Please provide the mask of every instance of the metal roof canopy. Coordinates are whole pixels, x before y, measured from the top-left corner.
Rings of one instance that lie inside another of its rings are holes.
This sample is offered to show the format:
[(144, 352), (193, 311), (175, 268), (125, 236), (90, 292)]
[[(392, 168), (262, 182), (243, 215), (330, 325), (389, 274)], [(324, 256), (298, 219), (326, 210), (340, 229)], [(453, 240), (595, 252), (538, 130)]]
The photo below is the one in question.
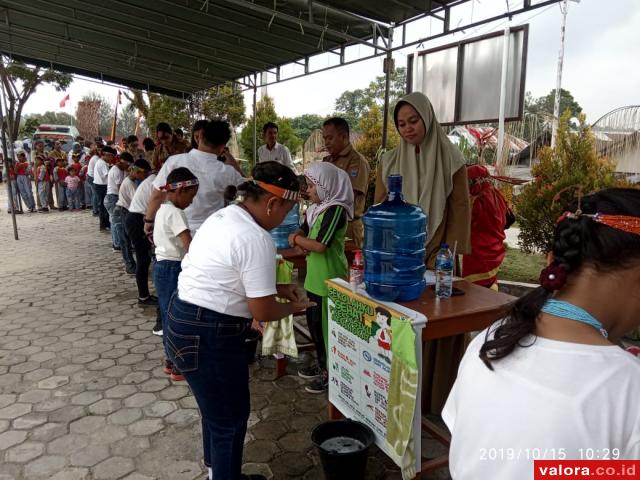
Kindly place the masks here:
[[(183, 98), (194, 93), (232, 80), (247, 88), (256, 88), (256, 74), (266, 71), (276, 76), (274, 83), (281, 81), (280, 67), (293, 63), (304, 67), (304, 73), (286, 78), (291, 79), (382, 55), (438, 37), (554, 3), (560, 0), (523, 1), (520, 8), (508, 11), (508, 2), (502, 14), (471, 23), (463, 23), (450, 29), (451, 9), (471, 0), (172, 0), (0, 0), (0, 52), (14, 59), (127, 86)], [(414, 41), (406, 41), (406, 24), (430, 15), (442, 23), (442, 32)], [(309, 64), (310, 56), (330, 52), (339, 56), (339, 65), (311, 70)], [(373, 48), (371, 56), (345, 61), (345, 48), (357, 43)], [(401, 41), (391, 41), (394, 30), (401, 32)]]

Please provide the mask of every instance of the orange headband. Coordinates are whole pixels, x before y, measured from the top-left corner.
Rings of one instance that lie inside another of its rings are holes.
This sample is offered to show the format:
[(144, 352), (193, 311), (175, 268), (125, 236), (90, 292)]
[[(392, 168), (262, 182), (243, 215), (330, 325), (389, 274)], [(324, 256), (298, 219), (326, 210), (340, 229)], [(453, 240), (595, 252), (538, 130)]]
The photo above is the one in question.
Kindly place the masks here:
[(640, 235), (640, 217), (620, 215), (614, 215), (598, 213), (594, 214), (583, 214), (580, 209), (575, 212), (576, 213), (567, 211), (560, 216), (556, 222), (557, 224), (566, 219), (572, 219), (576, 220), (583, 216), (589, 217), (596, 222), (618, 230), (633, 234)]
[(290, 190), (274, 185), (266, 183), (261, 181), (253, 180), (255, 184), (264, 190), (269, 192), (276, 196), (287, 200), (298, 201), (299, 199), (299, 192), (294, 191)]

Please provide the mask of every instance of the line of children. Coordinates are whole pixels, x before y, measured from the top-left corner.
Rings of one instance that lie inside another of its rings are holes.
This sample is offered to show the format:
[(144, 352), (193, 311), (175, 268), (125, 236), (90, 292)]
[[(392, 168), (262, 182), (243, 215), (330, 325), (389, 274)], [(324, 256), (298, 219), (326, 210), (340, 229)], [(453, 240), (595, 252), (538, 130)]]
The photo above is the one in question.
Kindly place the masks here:
[(326, 361), (328, 320), (327, 315), (327, 301), (328, 289), (324, 281), (335, 277), (347, 278), (348, 264), (344, 251), (345, 237), (348, 221), (353, 220), (354, 198), (349, 175), (344, 171), (329, 162), (316, 162), (304, 172), (307, 185), (306, 195), (313, 204), (307, 210), (303, 227), (289, 236), (289, 245), (307, 252), (307, 272), (304, 286), (310, 301), (316, 303), (315, 307), (307, 309), (307, 323), (317, 352), (317, 365), (300, 369), (298, 373), (301, 377), (312, 381), (305, 389), (310, 393), (324, 393), (328, 387), (328, 377)]
[[(153, 240), (155, 247), (156, 260), (153, 267), (153, 278), (158, 298), (163, 332), (167, 332), (167, 312), (171, 296), (178, 286), (178, 277), (181, 271), (181, 262), (184, 256), (188, 252), (192, 237), (184, 209), (191, 205), (198, 190), (198, 179), (190, 170), (184, 167), (180, 167), (171, 171), (167, 177), (167, 185), (161, 189), (166, 193), (166, 199), (156, 214), (153, 233)], [(164, 372), (170, 376), (175, 381), (183, 381), (184, 377), (170, 360), (165, 359)], [(162, 335), (166, 354), (166, 335)]]

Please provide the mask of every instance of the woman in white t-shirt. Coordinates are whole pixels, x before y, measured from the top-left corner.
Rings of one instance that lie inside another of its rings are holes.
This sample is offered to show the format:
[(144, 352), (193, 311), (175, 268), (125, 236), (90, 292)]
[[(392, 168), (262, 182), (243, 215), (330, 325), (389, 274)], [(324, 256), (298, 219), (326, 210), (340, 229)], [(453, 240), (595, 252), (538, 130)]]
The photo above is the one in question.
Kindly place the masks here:
[[(187, 380), (196, 399), (202, 416), (204, 459), (211, 479), (222, 480), (257, 479), (265, 477), (241, 475), (243, 445), (250, 411), (247, 359), (245, 341), (252, 318), (262, 321), (274, 321), (313, 306), (295, 285), (276, 285), (276, 250), (268, 231), (280, 224), (298, 199), (299, 183), (293, 171), (275, 161), (257, 164), (253, 171), (253, 179), (237, 187), (243, 201), (217, 211), (204, 222), (195, 236), (183, 261), (177, 289), (169, 304), (166, 343), (168, 357)], [(289, 299), (292, 303), (278, 303), (275, 295)]]
[(608, 189), (585, 197), (570, 206), (557, 222), (548, 266), (540, 276), (541, 286), (517, 301), (508, 317), (478, 335), (470, 345), (461, 363), (457, 379), (443, 411), (443, 418), (452, 434), (449, 462), (452, 479), (528, 480), (534, 478), (534, 460), (640, 459), (640, 361), (617, 345), (619, 338), (640, 324), (640, 189)]

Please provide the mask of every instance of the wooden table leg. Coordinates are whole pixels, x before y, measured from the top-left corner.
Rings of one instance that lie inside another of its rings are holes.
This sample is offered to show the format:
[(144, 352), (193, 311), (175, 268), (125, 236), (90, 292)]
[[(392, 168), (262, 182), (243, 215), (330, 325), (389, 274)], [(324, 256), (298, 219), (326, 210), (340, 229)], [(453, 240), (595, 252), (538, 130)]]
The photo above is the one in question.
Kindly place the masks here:
[(333, 404), (329, 402), (328, 405), (328, 416), (330, 420), (339, 420), (345, 418), (342, 414)]
[(286, 375), (287, 360), (286, 356), (281, 357), (283, 358), (277, 358), (276, 361), (276, 379), (280, 378)]

